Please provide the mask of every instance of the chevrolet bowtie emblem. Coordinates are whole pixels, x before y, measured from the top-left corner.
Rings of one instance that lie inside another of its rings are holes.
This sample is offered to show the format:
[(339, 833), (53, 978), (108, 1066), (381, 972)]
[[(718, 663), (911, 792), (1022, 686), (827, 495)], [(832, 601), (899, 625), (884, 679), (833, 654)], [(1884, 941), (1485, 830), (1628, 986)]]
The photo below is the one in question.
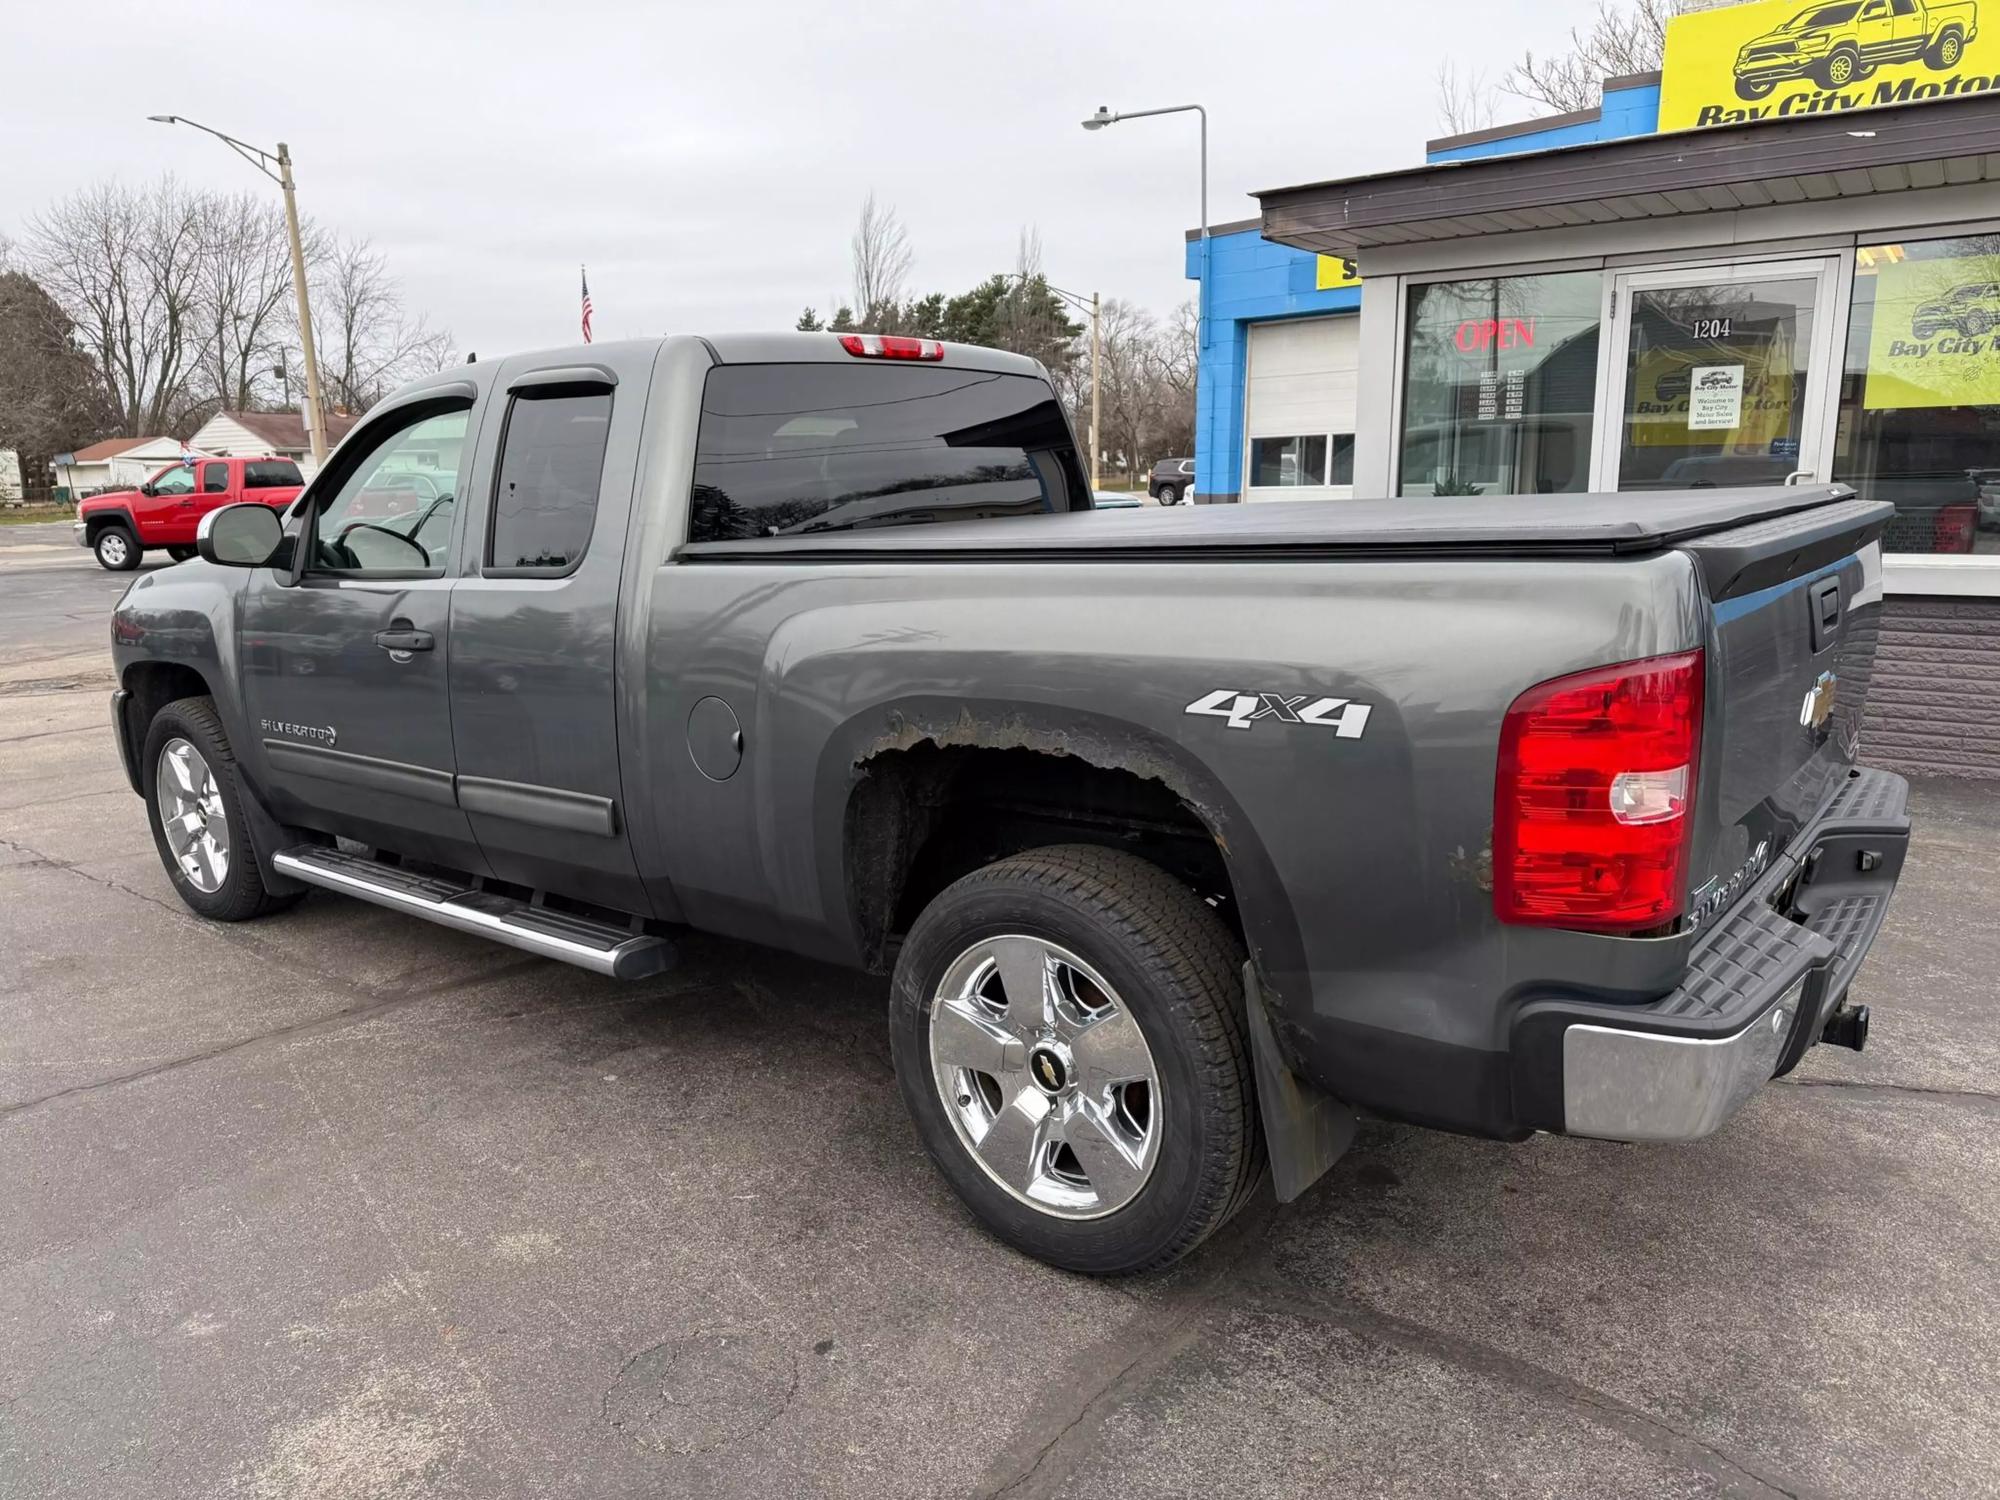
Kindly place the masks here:
[(1802, 727), (1817, 729), (1824, 727), (1836, 702), (1837, 676), (1831, 671), (1821, 673), (1804, 698), (1799, 721)]

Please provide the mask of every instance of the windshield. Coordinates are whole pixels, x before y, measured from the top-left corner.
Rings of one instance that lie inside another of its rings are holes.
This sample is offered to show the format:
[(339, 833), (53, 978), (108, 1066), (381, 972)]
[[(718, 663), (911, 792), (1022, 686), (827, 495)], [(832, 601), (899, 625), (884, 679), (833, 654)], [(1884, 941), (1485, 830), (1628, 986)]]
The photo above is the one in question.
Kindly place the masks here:
[(1798, 14), (1779, 29), (1785, 31), (1797, 31), (1805, 29), (1838, 25), (1852, 19), (1860, 8), (1857, 2), (1816, 7)]

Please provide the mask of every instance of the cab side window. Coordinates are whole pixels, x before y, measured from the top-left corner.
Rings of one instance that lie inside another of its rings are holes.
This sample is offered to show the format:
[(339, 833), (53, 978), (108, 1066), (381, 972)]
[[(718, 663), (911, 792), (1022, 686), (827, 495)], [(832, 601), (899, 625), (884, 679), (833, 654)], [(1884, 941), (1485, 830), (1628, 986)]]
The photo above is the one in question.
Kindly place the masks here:
[[(470, 414), (466, 406), (443, 411), (433, 408), (419, 410), (400, 426), (391, 425), (318, 509), (313, 571), (346, 575), (440, 576), (444, 570), (450, 537), (455, 485)], [(425, 483), (414, 482), (421, 469)]]
[(183, 465), (164, 472), (152, 481), (154, 493), (158, 495), (176, 495), (193, 493), (194, 487), (194, 473), (190, 467)]
[(592, 534), (607, 445), (612, 403), (612, 392), (596, 388), (551, 387), (518, 391), (509, 403), (494, 494), (484, 570), (486, 576), (558, 577), (573, 572), (580, 563)]
[(226, 493), (229, 487), (228, 465), (224, 463), (210, 463), (202, 465), (202, 489), (203, 494)]

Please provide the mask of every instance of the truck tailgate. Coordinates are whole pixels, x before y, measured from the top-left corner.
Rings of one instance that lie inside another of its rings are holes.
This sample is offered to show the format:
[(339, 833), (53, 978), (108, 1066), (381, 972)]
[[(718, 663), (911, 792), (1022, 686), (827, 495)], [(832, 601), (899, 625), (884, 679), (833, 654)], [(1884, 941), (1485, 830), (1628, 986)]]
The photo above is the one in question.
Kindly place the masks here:
[(1845, 499), (1679, 542), (1696, 566), (1707, 602), (1707, 712), (1696, 801), (1697, 826), (1690, 861), (1690, 924), (1712, 922), (1787, 847), (1844, 780), (1857, 755), (1860, 720), (1876, 649), (1882, 600), (1880, 535), (1895, 511), (1886, 503)]

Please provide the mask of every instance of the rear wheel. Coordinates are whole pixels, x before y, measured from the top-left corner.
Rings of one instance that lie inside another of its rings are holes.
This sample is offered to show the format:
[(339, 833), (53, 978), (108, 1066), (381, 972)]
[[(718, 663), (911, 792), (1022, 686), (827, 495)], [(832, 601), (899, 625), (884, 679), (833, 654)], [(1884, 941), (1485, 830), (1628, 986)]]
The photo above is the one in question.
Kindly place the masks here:
[(1957, 64), (1963, 53), (1963, 35), (1956, 30), (1948, 30), (1941, 35), (1928, 52), (1926, 59), (1934, 69), (1949, 69)]
[(173, 561), (178, 562), (189, 560), (197, 555), (197, 548), (191, 545), (176, 545), (166, 548), (168, 555)]
[(1754, 76), (1752, 77), (1737, 77), (1735, 81), (1735, 91), (1741, 97), (1747, 100), (1761, 99), (1769, 95), (1775, 86), (1775, 81), (1767, 76)]
[(1159, 486), (1155, 493), (1160, 505), (1172, 506), (1181, 502), (1182, 490), (1180, 486), (1170, 483), (1166, 483)]
[(249, 838), (235, 762), (211, 698), (193, 696), (170, 703), (155, 716), (147, 734), (141, 764), (144, 792), (159, 856), (182, 901), (198, 914), (219, 921), (241, 921), (295, 904), (298, 896), (276, 897), (265, 887)]
[(102, 567), (111, 571), (130, 571), (137, 568), (143, 552), (132, 533), (120, 524), (103, 528), (92, 543), (95, 556)]
[(1167, 1264), (1192, 1251), (1240, 1207), (1263, 1170), (1240, 985), (1241, 951), (1214, 911), (1165, 871), (1128, 853), (1089, 846), (1058, 846), (1016, 855), (968, 875), (941, 893), (919, 917), (901, 951), (891, 1001), (891, 1042), (900, 1086), (920, 1136), (957, 1194), (1001, 1239), (1051, 1264), (1091, 1274), (1122, 1274)]

